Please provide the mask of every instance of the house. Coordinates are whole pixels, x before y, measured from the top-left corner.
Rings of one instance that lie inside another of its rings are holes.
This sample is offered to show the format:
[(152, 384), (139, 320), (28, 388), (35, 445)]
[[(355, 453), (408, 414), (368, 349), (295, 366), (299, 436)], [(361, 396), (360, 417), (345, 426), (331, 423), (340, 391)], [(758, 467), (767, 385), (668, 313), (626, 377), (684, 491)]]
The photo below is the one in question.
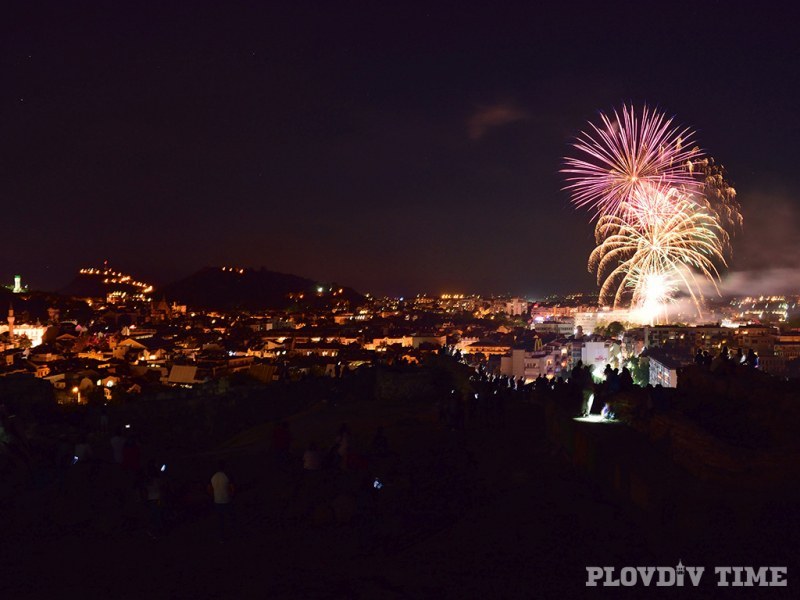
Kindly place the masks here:
[(259, 358), (274, 358), (278, 353), (284, 349), (284, 345), (271, 340), (267, 340), (262, 343), (255, 346), (247, 350), (247, 355)]
[(50, 374), (51, 370), (50, 366), (46, 363), (38, 363), (30, 360), (26, 362), (29, 370), (35, 377), (40, 378), (45, 378)]
[(683, 358), (655, 349), (651, 349), (647, 353), (649, 360), (649, 383), (653, 386), (660, 385), (663, 387), (676, 388), (678, 383), (678, 370), (693, 360), (689, 357)]
[(416, 349), (423, 345), (428, 345), (442, 347), (446, 344), (446, 335), (418, 335), (420, 334), (411, 336), (411, 346)]
[(193, 385), (202, 383), (206, 380), (198, 378), (198, 367), (195, 365), (173, 365), (169, 373), (167, 380), (167, 385)]
[(512, 377), (516, 379), (523, 378), (524, 381), (529, 382), (534, 380), (541, 376), (549, 379), (562, 377), (567, 369), (569, 360), (567, 349), (559, 344), (549, 344), (545, 347), (541, 345), (541, 341), (537, 338), (533, 344), (513, 348), (509, 355), (500, 357), (500, 371), (501, 375)]
[(273, 381), (276, 377), (277, 373), (277, 369), (276, 365), (263, 363), (258, 363), (250, 366), (247, 372), (249, 376), (263, 383), (268, 383)]
[(486, 355), (505, 355), (511, 350), (511, 346), (509, 343), (491, 339), (483, 339), (476, 342), (474, 342), (465, 347), (463, 351), (466, 354), (476, 354), (480, 353)]
[(62, 371), (54, 372), (56, 371), (51, 371), (49, 374), (44, 376), (43, 379), (48, 382), (56, 389), (62, 390), (66, 388), (66, 374)]
[(56, 352), (52, 346), (46, 345), (41, 345), (31, 352), (29, 357), (30, 361), (37, 363), (46, 363), (58, 361), (64, 359), (64, 356)]

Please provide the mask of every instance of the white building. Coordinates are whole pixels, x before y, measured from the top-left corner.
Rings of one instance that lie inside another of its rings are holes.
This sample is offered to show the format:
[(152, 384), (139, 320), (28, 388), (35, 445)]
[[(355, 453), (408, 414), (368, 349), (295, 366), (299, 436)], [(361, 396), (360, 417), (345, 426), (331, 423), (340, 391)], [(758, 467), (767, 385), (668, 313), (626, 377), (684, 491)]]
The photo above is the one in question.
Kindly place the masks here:
[(534, 324), (534, 328), (537, 333), (554, 333), (560, 336), (566, 336), (573, 335), (575, 331), (575, 326), (574, 319), (564, 319), (566, 320), (552, 321), (546, 321)]
[(527, 315), (529, 310), (529, 304), (527, 300), (520, 298), (513, 298), (505, 303), (505, 311), (508, 315), (515, 316)]
[(510, 356), (502, 356), (500, 362), (500, 373), (504, 376), (509, 376), (515, 379), (523, 378), (526, 383), (534, 380), (541, 375), (549, 379), (559, 376), (567, 360), (566, 355), (560, 350), (540, 350), (528, 351), (524, 349), (512, 349)]
[(677, 371), (680, 365), (679, 363), (663, 355), (655, 355), (651, 354), (649, 357), (649, 383), (653, 386), (660, 385), (664, 387), (674, 388), (677, 387), (678, 379)]
[(611, 362), (610, 343), (603, 341), (585, 341), (581, 350), (581, 360), (584, 365), (594, 369), (595, 368), (604, 369), (606, 365)]

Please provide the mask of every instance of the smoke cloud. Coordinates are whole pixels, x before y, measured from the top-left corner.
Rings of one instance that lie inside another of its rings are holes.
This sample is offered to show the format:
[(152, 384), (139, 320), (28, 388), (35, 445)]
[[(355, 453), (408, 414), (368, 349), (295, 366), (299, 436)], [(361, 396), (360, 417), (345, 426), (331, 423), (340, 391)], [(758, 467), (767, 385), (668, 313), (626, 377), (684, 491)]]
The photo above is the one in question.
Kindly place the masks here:
[(491, 106), (482, 107), (475, 112), (469, 119), (467, 124), (469, 137), (474, 140), (479, 140), (491, 129), (519, 121), (528, 119), (531, 116), (524, 110), (512, 103), (502, 102)]
[(724, 295), (771, 295), (800, 294), (800, 267), (781, 267), (768, 269), (731, 272), (724, 277), (719, 291)]
[(723, 276), (719, 291), (724, 295), (763, 295), (800, 294), (800, 204), (796, 198), (791, 198), (784, 192), (743, 194), (744, 231), (733, 240), (734, 253), (731, 270)]

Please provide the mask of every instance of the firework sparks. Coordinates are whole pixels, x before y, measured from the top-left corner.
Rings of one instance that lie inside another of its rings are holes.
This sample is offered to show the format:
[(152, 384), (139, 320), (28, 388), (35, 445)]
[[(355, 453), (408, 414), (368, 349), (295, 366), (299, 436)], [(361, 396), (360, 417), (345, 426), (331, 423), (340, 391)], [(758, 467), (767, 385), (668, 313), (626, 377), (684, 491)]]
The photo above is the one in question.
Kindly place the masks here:
[(649, 316), (662, 310), (679, 289), (685, 289), (699, 307), (701, 293), (697, 275), (714, 283), (719, 277), (718, 265), (725, 266), (721, 229), (715, 217), (705, 212), (696, 204), (674, 189), (656, 189), (644, 195), (650, 207), (644, 210), (640, 204), (633, 210), (623, 206), (625, 217), (606, 215), (601, 217), (596, 226), (596, 240), (598, 245), (589, 257), (589, 270), (597, 272), (598, 282), (601, 286), (601, 301), (613, 303), (616, 308), (628, 299), (632, 307), (643, 311)]
[(716, 287), (720, 268), (726, 266), (725, 256), (730, 253), (730, 235), (741, 229), (742, 219), (735, 190), (726, 182), (724, 168), (698, 150), (692, 130), (674, 124), (673, 119), (646, 106), (638, 114), (632, 105), (610, 115), (600, 114), (601, 124), (591, 124), (588, 132), (584, 131), (573, 145), (580, 156), (565, 159), (566, 188), (576, 206), (590, 209), (597, 220), (595, 232), (597, 246), (589, 257), (589, 269), (597, 274), (602, 302), (611, 302), (615, 308), (628, 304), (642, 322), (653, 322), (666, 313), (666, 309), (679, 293), (688, 292), (701, 314), (701, 283), (709, 281)]
[(741, 213), (741, 207), (737, 199), (736, 191), (727, 181), (725, 168), (716, 162), (711, 156), (698, 161), (695, 166), (703, 180), (703, 194), (694, 199), (700, 203), (715, 214), (726, 236), (726, 249), (730, 250), (727, 238), (741, 232), (743, 225), (743, 219)]
[(645, 106), (638, 116), (633, 106), (623, 106), (621, 113), (614, 110), (613, 116), (600, 115), (601, 125), (590, 124), (590, 129), (581, 133), (573, 145), (580, 157), (565, 159), (566, 189), (571, 193), (573, 202), (577, 207), (588, 207), (594, 211), (596, 218), (606, 214), (619, 214), (622, 209), (634, 206), (636, 197), (641, 195), (641, 188), (656, 185), (678, 188), (688, 193), (702, 192), (702, 181), (694, 171), (694, 162), (702, 159), (702, 154), (695, 144), (692, 130), (672, 124), (674, 120)]

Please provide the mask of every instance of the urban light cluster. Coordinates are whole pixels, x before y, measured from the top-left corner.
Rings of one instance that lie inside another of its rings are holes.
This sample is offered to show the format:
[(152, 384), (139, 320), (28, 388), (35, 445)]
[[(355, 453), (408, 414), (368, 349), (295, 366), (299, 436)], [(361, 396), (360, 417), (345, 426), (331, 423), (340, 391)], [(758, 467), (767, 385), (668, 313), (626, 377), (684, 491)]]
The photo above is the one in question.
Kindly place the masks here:
[[(325, 284), (317, 302), (264, 311), (210, 310), (143, 298), (141, 294), (114, 290), (109, 292), (118, 308), (91, 303), (91, 317), (62, 314), (53, 309), (47, 322), (33, 323), (10, 310), (5, 324), (0, 325), (0, 344), (8, 354), (5, 374), (28, 373), (51, 382), (64, 402), (80, 400), (102, 393), (108, 400), (140, 393), (142, 371), (149, 373), (149, 381), (162, 388), (213, 386), (227, 374), (241, 372), (266, 382), (316, 373), (336, 377), (337, 370), (390, 361), (422, 362), (426, 354), (447, 347), (472, 365), (482, 365), (491, 372), (531, 381), (541, 376), (551, 380), (566, 377), (579, 360), (600, 374), (607, 363), (617, 368), (640, 355), (644, 347), (650, 348), (650, 383), (674, 386), (675, 367), (692, 362), (697, 348), (718, 351), (723, 346), (756, 350), (763, 371), (779, 375), (790, 372), (800, 352), (800, 335), (782, 323), (786, 314), (756, 313), (750, 306), (797, 307), (796, 297), (761, 296), (717, 303), (712, 309), (714, 325), (636, 328), (634, 311), (599, 307), (595, 295), (578, 293), (536, 301), (523, 297), (448, 293), (432, 296), (363, 298), (333, 297), (345, 289)], [(110, 316), (121, 307), (134, 321), (121, 326)], [(82, 273), (120, 281), (125, 275), (106, 275), (101, 268)], [(59, 330), (47, 344), (42, 345), (44, 332), (52, 326)], [(677, 348), (674, 354), (658, 357), (669, 347)], [(86, 371), (95, 371), (99, 377), (86, 378)], [(137, 369), (118, 368), (121, 361)], [(302, 299), (303, 292), (294, 292), (293, 298)], [(698, 324), (697, 320), (687, 318), (680, 321)]]
[(800, 296), (784, 296), (770, 296), (746, 297), (734, 299), (730, 305), (739, 309), (737, 316), (740, 320), (756, 319), (761, 320), (769, 318), (774, 318), (781, 322), (785, 322), (788, 318), (790, 313), (796, 312), (800, 306)]

